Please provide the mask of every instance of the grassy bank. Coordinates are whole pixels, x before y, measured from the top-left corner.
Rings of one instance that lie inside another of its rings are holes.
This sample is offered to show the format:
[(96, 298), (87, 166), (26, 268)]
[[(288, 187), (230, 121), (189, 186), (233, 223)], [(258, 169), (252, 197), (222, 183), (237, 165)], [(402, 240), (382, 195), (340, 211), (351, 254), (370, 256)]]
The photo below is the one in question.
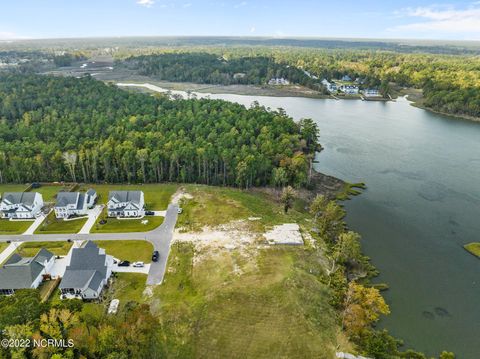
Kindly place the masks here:
[(330, 358), (334, 357), (338, 329), (335, 319), (335, 314), (328, 304), (329, 290), (313, 275), (308, 273), (305, 267), (318, 268), (318, 260), (313, 253), (303, 248), (276, 248), (261, 250), (256, 257), (244, 257), (238, 252), (223, 252), (199, 262), (193, 260), (197, 254), (191, 244), (174, 244), (168, 266), (168, 273), (163, 285), (156, 288), (151, 307), (159, 316), (163, 327), (165, 346), (169, 357), (209, 357), (213, 354), (219, 358), (256, 358), (267, 357)]

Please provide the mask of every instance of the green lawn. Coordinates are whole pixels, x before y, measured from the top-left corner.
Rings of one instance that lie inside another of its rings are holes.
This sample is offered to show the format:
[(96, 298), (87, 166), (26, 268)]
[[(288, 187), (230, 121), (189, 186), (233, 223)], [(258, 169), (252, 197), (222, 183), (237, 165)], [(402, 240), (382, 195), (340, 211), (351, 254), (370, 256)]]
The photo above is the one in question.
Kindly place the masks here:
[(336, 314), (329, 304), (329, 290), (317, 277), (309, 272), (319, 270), (320, 264), (315, 252), (299, 248), (273, 248), (260, 250), (257, 256), (245, 257), (238, 252), (225, 251), (195, 262), (196, 251), (191, 244), (175, 243), (172, 247), (166, 276), (163, 285), (156, 287), (151, 303), (152, 309), (161, 319), (163, 347), (168, 357), (209, 357), (214, 353), (217, 358), (330, 358), (334, 357), (335, 347), (339, 341)]
[(41, 248), (44, 248), (56, 255), (66, 255), (69, 251), (73, 243), (65, 241), (57, 241), (55, 242), (24, 242), (21, 246), (17, 248), (16, 252), (24, 257), (32, 257), (36, 255)]
[(252, 217), (258, 218), (254, 221), (250, 221), (250, 225), (251, 229), (259, 232), (263, 232), (266, 226), (270, 226), (278, 224), (293, 222), (301, 223), (304, 219), (305, 215), (305, 203), (300, 200), (296, 201), (293, 209), (289, 210), (288, 214), (284, 214), (282, 205), (277, 199), (266, 193), (258, 191), (247, 191), (231, 188), (214, 187), (199, 185), (187, 185), (185, 188), (186, 192), (192, 195), (193, 199), (184, 200), (182, 205), (183, 211), (177, 223), (177, 227), (190, 231), (197, 231), (206, 226), (213, 227), (233, 221), (238, 220), (247, 220)]
[(480, 258), (480, 243), (476, 242), (474, 242), (464, 245), (464, 247), (465, 249), (472, 254)]
[(106, 185), (90, 185), (86, 184), (79, 188), (82, 192), (92, 188), (97, 191), (98, 197), (97, 203), (102, 204), (106, 204), (108, 201), (108, 192), (114, 190), (140, 190), (144, 192), (146, 207), (149, 210), (166, 210), (170, 201), (172, 195), (176, 192), (178, 185), (174, 184), (150, 184), (128, 185), (116, 185), (112, 184)]
[(87, 220), (87, 218), (78, 219), (69, 221), (65, 221), (62, 219), (56, 219), (54, 211), (52, 211), (37, 229), (35, 232), (37, 234), (49, 234), (60, 233), (71, 234), (78, 233), (83, 226)]
[(0, 253), (4, 250), (9, 246), (9, 244), (5, 242), (0, 242)]
[[(96, 223), (95, 223), (90, 232), (91, 233), (115, 233), (138, 232), (143, 232), (150, 231), (156, 228), (163, 223), (164, 218), (156, 216), (147, 216), (141, 219), (127, 219), (107, 218), (105, 215), (105, 209), (103, 214), (99, 216)], [(104, 218), (108, 223), (102, 225), (98, 222)], [(145, 220), (149, 221), (145, 225), (141, 222)]]
[(25, 232), (33, 223), (33, 220), (25, 221), (10, 221), (6, 219), (0, 219), (0, 234), (4, 235), (7, 234), (21, 234)]
[(145, 289), (145, 287), (147, 276), (143, 274), (133, 273), (117, 273), (111, 289), (111, 293), (110, 295), (112, 299), (120, 299), (120, 309), (126, 303), (130, 301), (143, 302), (143, 292)]
[(36, 192), (41, 193), (43, 198), (44, 202), (55, 202), (56, 200), (56, 196), (60, 191), (68, 189), (64, 186), (60, 185), (55, 185), (51, 184), (53, 185), (42, 185), (38, 188), (36, 189), (32, 189), (31, 192)]
[(28, 186), (28, 184), (0, 184), (0, 195), (3, 195), (4, 192), (23, 192)]
[(142, 261), (146, 263), (151, 262), (151, 258), (153, 251), (153, 246), (151, 243), (144, 240), (132, 240), (120, 241), (109, 240), (105, 241), (94, 241), (98, 246), (105, 249), (106, 253), (115, 257), (122, 260), (127, 260), (131, 262), (138, 261)]

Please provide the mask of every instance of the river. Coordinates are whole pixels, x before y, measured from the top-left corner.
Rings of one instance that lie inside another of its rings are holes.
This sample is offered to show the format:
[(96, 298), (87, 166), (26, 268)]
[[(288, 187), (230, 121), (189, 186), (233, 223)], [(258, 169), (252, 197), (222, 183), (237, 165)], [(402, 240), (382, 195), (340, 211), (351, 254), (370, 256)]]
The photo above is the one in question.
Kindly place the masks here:
[(240, 103), (248, 106), (254, 101), (273, 109), (281, 107), (295, 119), (313, 118), (321, 129), (321, 142), (325, 149), (317, 157), (316, 170), (352, 182), (365, 182), (368, 188), (363, 194), (345, 203), (348, 226), (361, 234), (364, 250), (381, 273), (375, 281), (387, 283), (391, 288), (384, 293), (392, 313), (381, 321), (380, 326), (386, 328), (395, 336), (404, 340), (406, 348), (412, 347), (429, 355), (437, 355), (443, 350), (454, 351), (460, 359), (480, 359), (480, 261), (463, 249), (462, 244), (480, 240), (480, 124), (446, 117), (413, 107), (404, 98), (394, 102), (341, 101), (287, 97), (272, 97), (210, 94), (210, 98), (218, 98)]

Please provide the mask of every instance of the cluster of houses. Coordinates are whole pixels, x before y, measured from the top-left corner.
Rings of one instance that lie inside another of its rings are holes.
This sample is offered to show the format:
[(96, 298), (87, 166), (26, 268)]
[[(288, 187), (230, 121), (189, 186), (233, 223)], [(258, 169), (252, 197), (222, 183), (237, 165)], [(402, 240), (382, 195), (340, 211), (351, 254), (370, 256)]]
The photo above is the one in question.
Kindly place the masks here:
[(269, 80), (268, 85), (276, 86), (280, 86), (289, 85), (290, 83), (290, 81), (282, 77), (283, 78), (273, 78)]
[[(380, 97), (381, 95), (378, 89), (366, 88), (368, 89), (361, 90), (357, 84), (353, 84), (351, 79), (348, 75), (342, 76), (341, 82), (348, 82), (348, 84), (342, 83), (344, 84), (338, 84), (334, 81), (329, 81), (326, 79), (322, 79), (322, 85), (326, 88), (329, 93), (335, 94), (341, 92), (347, 95), (357, 95), (361, 93), (366, 97)], [(363, 83), (361, 79), (358, 79), (354, 81), (359, 84)]]
[[(62, 279), (59, 285), (62, 298), (98, 299), (107, 284), (112, 273), (113, 257), (106, 254), (104, 249), (100, 248), (93, 242), (87, 241), (86, 245), (80, 248), (72, 248), (66, 259), (68, 263), (62, 276), (57, 273)], [(56, 258), (54, 254), (45, 249), (41, 249), (34, 257), (23, 257), (15, 253), (0, 267), (0, 295), (10, 295), (19, 289), (35, 289), (46, 279), (52, 277), (52, 271)], [(42, 195), (37, 192), (8, 192), (3, 195), (0, 204), (1, 217), (15, 219), (32, 219), (38, 217), (44, 205)], [(145, 206), (144, 193), (140, 191), (110, 191), (107, 204), (107, 215), (111, 217), (130, 218), (141, 217), (145, 215)], [(85, 192), (59, 192), (57, 196), (54, 211), (57, 218), (64, 219), (69, 217), (86, 215), (89, 209), (93, 207), (97, 199), (96, 190), (90, 189)]]
[[(78, 248), (72, 248), (69, 256), (69, 263), (66, 267), (59, 285), (62, 299), (66, 299), (77, 298), (87, 300), (92, 300), (100, 298), (103, 290), (107, 285), (112, 273), (113, 263), (113, 257), (106, 254), (104, 249), (100, 248), (93, 242), (87, 241), (85, 246)], [(55, 260), (55, 255), (46, 249), (42, 248), (34, 257), (23, 257), (15, 253), (5, 263), (0, 270), (0, 295), (12, 295), (16, 290), (23, 289), (36, 289), (46, 279), (52, 279), (51, 273)]]
[[(0, 214), (1, 218), (14, 219), (33, 219), (38, 217), (41, 213), (44, 203), (42, 195), (37, 192), (7, 192), (2, 195), (0, 206)], [(96, 190), (90, 189), (86, 192), (59, 192), (56, 197), (56, 202), (54, 208), (56, 218), (61, 219), (69, 218), (73, 216), (84, 216), (88, 214), (88, 210), (94, 207), (97, 197)], [(144, 193), (141, 191), (110, 191), (107, 204), (107, 212), (109, 217), (119, 217), (123, 218), (134, 217), (142, 217), (145, 213), (145, 208)]]

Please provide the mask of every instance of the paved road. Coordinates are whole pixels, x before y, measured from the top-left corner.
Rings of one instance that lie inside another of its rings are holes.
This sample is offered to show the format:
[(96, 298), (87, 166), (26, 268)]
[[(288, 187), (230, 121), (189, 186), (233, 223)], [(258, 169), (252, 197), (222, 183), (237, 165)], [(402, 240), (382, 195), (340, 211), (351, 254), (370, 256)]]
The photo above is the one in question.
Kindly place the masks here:
[(173, 232), (175, 227), (178, 216), (178, 205), (174, 204), (170, 204), (167, 209), (164, 221), (157, 229), (147, 234), (147, 238), (153, 245), (155, 250), (158, 250), (160, 255), (158, 262), (152, 262), (149, 271), (147, 281), (147, 285), (157, 285), (162, 283), (165, 274), (168, 258), (170, 251), (170, 247), (173, 236)]
[(77, 241), (92, 240), (146, 240), (152, 243), (155, 250), (159, 250), (160, 257), (158, 262), (152, 262), (148, 275), (147, 282), (148, 285), (156, 285), (162, 283), (165, 272), (172, 239), (174, 230), (178, 216), (178, 204), (170, 204), (166, 212), (164, 221), (160, 226), (153, 230), (148, 232), (114, 233), (93, 233), (87, 234), (83, 233), (71, 234), (47, 234), (15, 235), (0, 235), (0, 242), (4, 242), (8, 241), (17, 242), (48, 241), (64, 241), (69, 239)]

